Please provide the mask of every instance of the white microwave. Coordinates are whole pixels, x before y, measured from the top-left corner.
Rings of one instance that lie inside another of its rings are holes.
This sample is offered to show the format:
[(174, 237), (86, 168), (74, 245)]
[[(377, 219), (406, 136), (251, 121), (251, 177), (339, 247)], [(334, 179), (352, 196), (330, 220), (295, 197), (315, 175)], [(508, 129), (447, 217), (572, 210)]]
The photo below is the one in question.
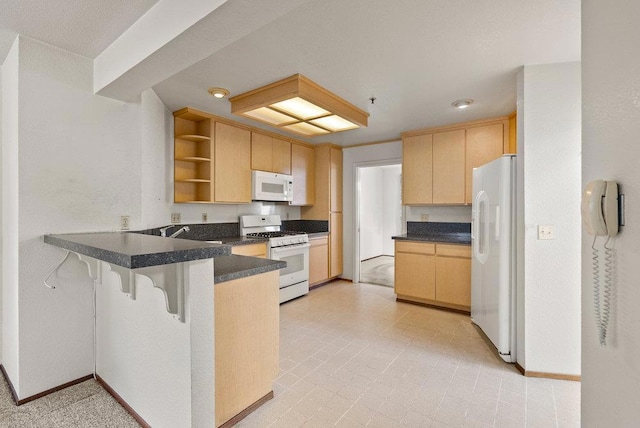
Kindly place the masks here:
[(293, 180), (291, 175), (290, 175), (253, 170), (252, 173), (252, 200), (263, 201), (292, 201), (293, 197), (292, 188), (293, 190)]

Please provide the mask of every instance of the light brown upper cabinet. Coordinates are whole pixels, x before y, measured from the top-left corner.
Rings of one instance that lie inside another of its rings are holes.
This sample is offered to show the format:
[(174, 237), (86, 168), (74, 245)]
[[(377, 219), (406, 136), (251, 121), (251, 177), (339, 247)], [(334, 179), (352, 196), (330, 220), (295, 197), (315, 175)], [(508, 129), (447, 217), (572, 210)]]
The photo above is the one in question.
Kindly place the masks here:
[(223, 123), (216, 122), (215, 127), (215, 188), (214, 193), (216, 202), (235, 203), (251, 203), (251, 131)]
[(291, 173), (293, 176), (293, 199), (289, 205), (302, 206), (307, 206), (315, 204), (315, 153), (313, 147), (306, 146), (295, 143), (291, 145)]
[(432, 166), (433, 138), (431, 134), (411, 136), (403, 138), (403, 159), (402, 170), (403, 192), (403, 204), (410, 205), (430, 204), (433, 202), (432, 193)]
[(330, 200), (330, 212), (342, 212), (343, 208), (343, 151), (332, 147), (330, 150), (330, 181), (331, 185)]
[(285, 140), (273, 137), (256, 132), (251, 132), (251, 169), (286, 174), (291, 174), (291, 143)]
[(457, 130), (433, 134), (433, 204), (463, 204), (465, 201), (465, 129)]
[(509, 121), (507, 117), (491, 119), (403, 133), (403, 205), (430, 205), (435, 204), (448, 205), (471, 204), (472, 174), (473, 169), (499, 157), (504, 153), (509, 153)]
[(471, 127), (467, 128), (466, 143), (466, 193), (465, 202), (468, 204), (472, 203), (472, 189), (473, 169), (500, 157), (509, 150), (508, 131), (508, 120), (504, 120), (497, 123)]

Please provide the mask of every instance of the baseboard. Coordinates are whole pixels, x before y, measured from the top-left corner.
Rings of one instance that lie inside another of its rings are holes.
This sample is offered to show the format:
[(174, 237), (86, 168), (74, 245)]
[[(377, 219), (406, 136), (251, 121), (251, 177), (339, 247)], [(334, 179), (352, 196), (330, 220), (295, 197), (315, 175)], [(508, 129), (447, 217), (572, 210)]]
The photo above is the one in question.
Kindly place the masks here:
[(146, 422), (121, 396), (103, 380), (100, 376), (96, 376), (96, 379), (102, 386), (122, 407), (144, 428), (151, 428), (151, 425)]
[(407, 299), (403, 297), (396, 297), (396, 301), (398, 302), (410, 304), (427, 307), (431, 308), (436, 309), (459, 313), (466, 315), (470, 315), (470, 311), (464, 307), (457, 305), (449, 304), (438, 302), (431, 303), (427, 301), (419, 301), (411, 299)]
[(219, 428), (229, 428), (237, 424), (243, 419), (253, 412), (263, 404), (274, 397), (273, 391), (271, 391), (259, 399), (244, 410), (229, 420), (218, 427)]
[(353, 282), (353, 281), (349, 279), (345, 279), (337, 277), (334, 277), (322, 282), (311, 285), (310, 285), (309, 289), (312, 290), (317, 288), (322, 287), (331, 283), (338, 280), (348, 282)]
[(40, 398), (50, 394), (80, 383), (93, 378), (92, 374), (83, 377), (63, 384), (34, 395), (23, 399), (19, 399), (12, 383), (4, 367), (0, 363), (0, 369), (9, 386), (13, 400), (17, 406), (21, 405)]
[(516, 362), (515, 365), (517, 369), (523, 376), (528, 377), (532, 377), (553, 379), (560, 380), (574, 381), (581, 382), (581, 375), (572, 375), (553, 373), (540, 372), (530, 371), (525, 370), (520, 364)]

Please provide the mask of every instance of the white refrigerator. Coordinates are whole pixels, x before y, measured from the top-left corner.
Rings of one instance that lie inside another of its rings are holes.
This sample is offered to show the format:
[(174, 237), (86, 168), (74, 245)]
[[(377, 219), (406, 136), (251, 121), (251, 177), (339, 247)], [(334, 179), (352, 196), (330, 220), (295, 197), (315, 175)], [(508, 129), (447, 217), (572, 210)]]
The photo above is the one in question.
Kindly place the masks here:
[(478, 325), (495, 346), (500, 356), (507, 362), (516, 362), (516, 224), (516, 155), (506, 155), (473, 170), (472, 231), (472, 266), (471, 311), (472, 322)]

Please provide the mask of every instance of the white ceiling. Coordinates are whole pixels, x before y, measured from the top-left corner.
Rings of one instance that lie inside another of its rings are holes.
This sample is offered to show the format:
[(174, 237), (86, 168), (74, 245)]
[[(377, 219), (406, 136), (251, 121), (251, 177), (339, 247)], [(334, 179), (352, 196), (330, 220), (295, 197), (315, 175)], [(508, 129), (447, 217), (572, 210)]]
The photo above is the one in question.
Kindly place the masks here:
[[(523, 65), (580, 60), (580, 0), (311, 0), (223, 48), (211, 56), (153, 87), (170, 111), (189, 106), (256, 125), (261, 125), (231, 115), (229, 100), (216, 100), (206, 92), (209, 86), (223, 86), (234, 95), (300, 72), (371, 114), (368, 127), (307, 140), (311, 142), (331, 142), (347, 145), (398, 138), (401, 131), (503, 115), (515, 111), (517, 70)], [(3, 30), (18, 32), (83, 55), (94, 58), (154, 4), (155, 0), (117, 1), (80, 0), (24, 1), (0, 1), (0, 58), (3, 58)], [(473, 98), (476, 102), (466, 110), (453, 109), (451, 102), (460, 98)], [(377, 99), (373, 105), (368, 100), (373, 94)]]

